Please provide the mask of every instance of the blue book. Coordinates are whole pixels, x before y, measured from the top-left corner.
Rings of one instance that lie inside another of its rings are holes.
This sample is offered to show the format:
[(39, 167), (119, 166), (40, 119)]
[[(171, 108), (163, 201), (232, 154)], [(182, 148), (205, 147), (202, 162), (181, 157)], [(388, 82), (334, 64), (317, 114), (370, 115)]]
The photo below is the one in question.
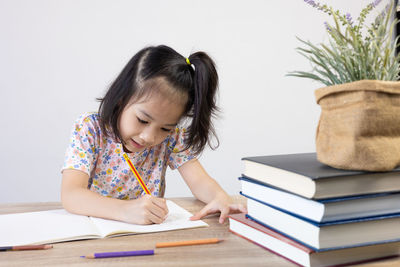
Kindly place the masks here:
[(317, 251), (375, 244), (375, 243), (390, 242), (400, 240), (400, 213), (381, 216), (377, 216), (354, 219), (317, 223), (299, 216), (293, 213), (286, 212), (272, 207), (260, 201), (247, 196), (247, 206), (248, 212), (247, 216), (251, 219), (303, 244)]
[(400, 167), (388, 172), (370, 172), (341, 170), (330, 167), (319, 162), (315, 153), (303, 153), (299, 154), (290, 154), (266, 156), (246, 157), (241, 159), (244, 163), (244, 175), (259, 181), (290, 192), (312, 199), (318, 199), (386, 192), (400, 192)]
[(325, 199), (309, 199), (280, 189), (247, 177), (238, 177), (241, 183), (242, 195), (258, 200), (270, 206), (299, 216), (317, 223), (352, 219), (390, 214), (400, 213), (400, 193), (381, 193)]

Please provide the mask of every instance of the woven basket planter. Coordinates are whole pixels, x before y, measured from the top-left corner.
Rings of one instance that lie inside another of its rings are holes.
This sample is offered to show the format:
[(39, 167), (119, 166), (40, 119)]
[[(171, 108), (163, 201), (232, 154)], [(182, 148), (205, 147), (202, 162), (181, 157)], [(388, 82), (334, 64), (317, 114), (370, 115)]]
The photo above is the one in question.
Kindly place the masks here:
[(316, 135), (316, 147), (318, 160), (323, 163), (339, 169), (374, 171), (390, 171), (400, 164), (400, 82), (368, 80), (362, 80), (349, 83), (325, 87), (315, 91), (316, 101), (321, 107), (321, 114)]

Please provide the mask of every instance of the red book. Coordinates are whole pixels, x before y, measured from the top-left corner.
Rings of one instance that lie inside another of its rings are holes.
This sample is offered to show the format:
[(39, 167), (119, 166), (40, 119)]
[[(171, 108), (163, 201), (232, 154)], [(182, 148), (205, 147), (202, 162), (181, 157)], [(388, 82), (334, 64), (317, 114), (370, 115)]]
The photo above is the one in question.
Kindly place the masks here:
[(244, 213), (239, 214), (234, 214), (229, 216), (230, 226), (230, 231), (235, 234), (264, 248), (290, 261), (302, 266), (335, 266), (360, 263), (376, 260), (397, 257), (400, 251), (400, 241), (392, 242), (384, 242), (376, 244), (346, 248), (321, 251), (316, 251), (279, 233), (276, 232), (269, 228), (259, 224), (247, 218)]

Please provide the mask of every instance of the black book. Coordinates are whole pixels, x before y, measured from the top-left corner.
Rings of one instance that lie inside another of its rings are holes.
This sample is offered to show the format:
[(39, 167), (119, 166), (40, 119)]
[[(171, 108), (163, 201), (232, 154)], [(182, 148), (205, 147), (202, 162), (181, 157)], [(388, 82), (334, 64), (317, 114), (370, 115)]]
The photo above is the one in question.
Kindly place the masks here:
[(299, 154), (290, 154), (266, 156), (246, 157), (242, 159), (244, 163), (244, 175), (259, 181), (281, 189), (307, 198), (314, 199), (330, 198), (357, 195), (387, 192), (396, 192), (400, 191), (400, 167), (388, 172), (369, 172), (345, 170), (341, 170), (330, 167), (319, 162), (315, 153), (303, 153)]

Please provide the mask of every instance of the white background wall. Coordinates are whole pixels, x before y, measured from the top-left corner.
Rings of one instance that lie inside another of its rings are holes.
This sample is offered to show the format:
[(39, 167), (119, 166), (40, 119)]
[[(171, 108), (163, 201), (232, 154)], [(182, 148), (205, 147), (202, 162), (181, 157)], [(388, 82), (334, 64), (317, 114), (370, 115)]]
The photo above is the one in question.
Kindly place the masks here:
[[(323, 21), (331, 21), (330, 17), (312, 8), (301, 0), (274, 1), (260, 0), (241, 1), (227, 0), (183, 0), (103, 1), (95, 0), (0, 0), (0, 202), (59, 201), (61, 176), (60, 172), (72, 125), (77, 116), (84, 112), (97, 110), (98, 104), (94, 98), (102, 96), (112, 81), (134, 53), (145, 46), (163, 44), (169, 45), (185, 56), (199, 50), (207, 51), (217, 62), (220, 78), (220, 91), (219, 104), (223, 112), (216, 124), (221, 143), (217, 151), (206, 150), (200, 159), (208, 172), (231, 194), (237, 194), (241, 188), (237, 178), (242, 172), (241, 158), (245, 156), (307, 152), (315, 151), (314, 138), (320, 111), (313, 94), (320, 84), (299, 78), (284, 77), (288, 70), (310, 70), (310, 64), (293, 50), (300, 45), (295, 36), (315, 42), (326, 41)], [(167, 197), (192, 195), (176, 171), (168, 171), (167, 176)], [(327, 4), (350, 12), (355, 19), (359, 11), (373, 0), (324, 0)]]

